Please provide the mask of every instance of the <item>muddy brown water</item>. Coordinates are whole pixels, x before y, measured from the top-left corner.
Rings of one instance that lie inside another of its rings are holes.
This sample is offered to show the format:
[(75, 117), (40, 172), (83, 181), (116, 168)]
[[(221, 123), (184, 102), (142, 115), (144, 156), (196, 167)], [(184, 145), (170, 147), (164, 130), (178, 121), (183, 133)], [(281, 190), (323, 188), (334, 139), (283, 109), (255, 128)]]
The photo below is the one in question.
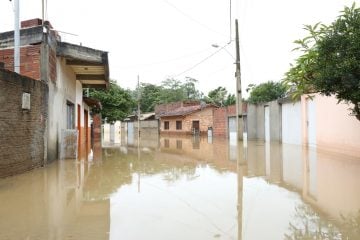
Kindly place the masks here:
[(93, 150), (87, 160), (59, 160), (43, 168), (5, 179), (0, 179), (0, 240), (21, 239), (27, 240), (40, 239), (62, 240), (67, 239), (121, 239), (125, 240), (158, 239), (174, 240), (229, 239), (360, 239), (360, 157), (327, 152), (316, 149), (309, 149), (293, 145), (257, 142), (249, 142), (246, 148), (241, 144), (218, 139), (161, 137), (153, 140), (148, 139), (139, 143), (110, 145)]

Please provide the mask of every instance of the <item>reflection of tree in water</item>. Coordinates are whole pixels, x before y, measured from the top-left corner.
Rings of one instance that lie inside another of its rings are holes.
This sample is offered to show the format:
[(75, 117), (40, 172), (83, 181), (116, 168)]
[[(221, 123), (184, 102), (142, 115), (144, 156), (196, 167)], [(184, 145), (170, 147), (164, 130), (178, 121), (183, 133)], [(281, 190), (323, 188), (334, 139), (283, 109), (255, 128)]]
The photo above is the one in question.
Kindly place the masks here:
[(360, 239), (360, 209), (356, 214), (345, 216), (341, 215), (341, 220), (342, 218), (341, 226), (340, 224), (343, 233), (344, 239), (352, 240), (356, 240)]
[(108, 152), (106, 149), (103, 153), (103, 157), (104, 161), (99, 162), (95, 162), (92, 164), (85, 182), (84, 189), (85, 194), (89, 199), (97, 198), (103, 199), (108, 198), (109, 195), (117, 190), (120, 186), (132, 183), (132, 177), (130, 173), (130, 167), (128, 163), (123, 161), (116, 161), (112, 159), (107, 159)]
[(289, 223), (289, 232), (285, 235), (284, 239), (289, 240), (326, 240), (339, 240), (343, 238), (339, 230), (332, 222), (324, 220), (325, 219), (320, 218), (319, 214), (317, 213), (308, 205), (303, 204), (296, 207), (295, 212), (294, 220)]
[(284, 239), (289, 240), (314, 240), (312, 239), (321, 240), (336, 240), (340, 239), (353, 240), (360, 240), (360, 210), (355, 214), (350, 215), (346, 216), (341, 215), (341, 220), (336, 225), (332, 222), (323, 218), (320, 218), (319, 214), (314, 211), (309, 205), (300, 205), (296, 207), (295, 212), (294, 221), (289, 223), (289, 233), (285, 235)]

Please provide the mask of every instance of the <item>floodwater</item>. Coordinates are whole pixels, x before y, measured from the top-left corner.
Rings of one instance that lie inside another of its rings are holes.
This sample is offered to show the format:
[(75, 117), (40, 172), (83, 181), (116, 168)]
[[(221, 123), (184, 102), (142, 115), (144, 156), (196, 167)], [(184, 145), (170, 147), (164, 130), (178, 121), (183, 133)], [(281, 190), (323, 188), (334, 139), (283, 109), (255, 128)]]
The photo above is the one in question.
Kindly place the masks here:
[(138, 143), (132, 139), (131, 144), (109, 145), (104, 148), (96, 147), (86, 160), (60, 160), (48, 165), (47, 167), (16, 176), (0, 180), (0, 240), (17, 239), (31, 240), (35, 239), (58, 240), (83, 239), (162, 240), (245, 239), (249, 240), (266, 239), (360, 239), (360, 157), (354, 157), (283, 144), (266, 144), (262, 142), (248, 142), (247, 147), (235, 142), (217, 139), (160, 137), (152, 139), (148, 138)]

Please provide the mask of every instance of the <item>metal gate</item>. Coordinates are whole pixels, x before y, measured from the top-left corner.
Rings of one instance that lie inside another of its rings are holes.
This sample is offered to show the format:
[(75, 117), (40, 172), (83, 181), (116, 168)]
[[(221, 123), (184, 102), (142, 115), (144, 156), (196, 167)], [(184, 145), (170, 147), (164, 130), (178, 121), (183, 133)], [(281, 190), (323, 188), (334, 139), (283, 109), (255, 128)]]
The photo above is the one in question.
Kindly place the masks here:
[(126, 142), (130, 145), (134, 144), (134, 122), (127, 122), (127, 141), (129, 142)]
[(265, 120), (265, 124), (264, 122), (265, 128), (265, 141), (268, 142), (270, 141), (270, 115), (269, 106), (265, 106), (264, 110)]
[(233, 140), (237, 142), (237, 128), (236, 117), (229, 117), (228, 120), (228, 132), (229, 136), (228, 134), (230, 140)]
[(307, 126), (308, 142), (308, 146), (315, 147), (316, 147), (316, 106), (314, 101), (310, 99), (307, 99), (306, 104), (307, 102)]

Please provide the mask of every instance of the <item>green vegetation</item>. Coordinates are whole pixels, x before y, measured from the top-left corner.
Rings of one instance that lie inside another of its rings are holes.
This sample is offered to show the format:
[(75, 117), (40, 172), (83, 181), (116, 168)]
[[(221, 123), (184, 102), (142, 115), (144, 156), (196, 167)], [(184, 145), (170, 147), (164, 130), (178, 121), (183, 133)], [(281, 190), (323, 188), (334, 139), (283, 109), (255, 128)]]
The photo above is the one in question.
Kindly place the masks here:
[(174, 79), (166, 79), (160, 86), (148, 83), (141, 83), (139, 88), (133, 91), (124, 89), (117, 85), (115, 81), (111, 81), (109, 89), (89, 89), (89, 96), (100, 101), (102, 105), (102, 109), (93, 109), (92, 112), (101, 113), (104, 120), (109, 123), (112, 123), (118, 120), (122, 120), (129, 115), (137, 112), (137, 108), (138, 96), (140, 96), (140, 112), (153, 112), (156, 105), (166, 103), (188, 100), (193, 100), (204, 101), (209, 103), (213, 103), (219, 106), (225, 106), (235, 104), (235, 95), (227, 93), (227, 90), (223, 87), (219, 87), (211, 91), (207, 97), (196, 88), (198, 81), (195, 79), (187, 77), (184, 82)]
[(246, 90), (248, 93), (250, 90), (250, 95), (248, 99), (248, 102), (254, 104), (262, 103), (271, 101), (284, 97), (286, 92), (286, 88), (282, 83), (278, 82), (268, 81), (269, 82), (258, 84), (260, 85), (250, 84)]
[(108, 89), (89, 89), (89, 97), (95, 98), (101, 102), (102, 109), (92, 109), (93, 112), (101, 113), (103, 119), (107, 122), (112, 123), (118, 120), (123, 120), (134, 109), (135, 103), (134, 99), (133, 99), (129, 90), (125, 90), (119, 86), (112, 80)]
[(327, 26), (319, 23), (313, 26), (304, 26), (309, 35), (303, 39), (294, 42), (300, 46), (295, 49), (302, 52), (302, 54), (287, 73), (284, 82), (294, 99), (298, 99), (303, 94), (318, 92), (326, 96), (335, 95), (339, 102), (353, 103), (352, 112), (360, 122), (360, 9), (355, 7), (355, 3), (350, 7), (345, 7), (341, 14), (334, 22)]
[(223, 87), (219, 86), (219, 87), (213, 90), (209, 91), (208, 95), (209, 96), (205, 97), (205, 102), (214, 104), (218, 106), (227, 106), (232, 105), (236, 103), (236, 99), (234, 94), (228, 94), (228, 93), (225, 87)]

